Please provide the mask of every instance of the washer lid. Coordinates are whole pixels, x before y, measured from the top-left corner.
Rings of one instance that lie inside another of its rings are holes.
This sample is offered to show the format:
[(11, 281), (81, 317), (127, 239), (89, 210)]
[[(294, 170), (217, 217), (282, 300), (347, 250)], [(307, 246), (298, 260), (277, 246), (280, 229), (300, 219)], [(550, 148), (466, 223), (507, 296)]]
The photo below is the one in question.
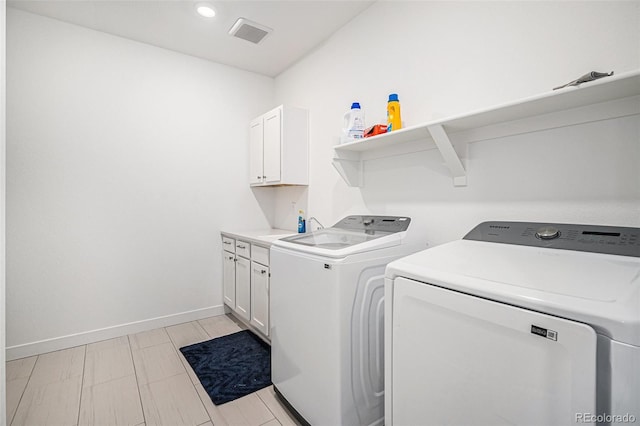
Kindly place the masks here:
[(387, 277), (391, 279), (400, 276), (470, 294), (590, 324), (600, 333), (619, 341), (640, 346), (640, 258), (560, 249), (514, 245), (468, 240), (461, 240), (441, 245), (400, 259), (389, 264), (386, 271)]

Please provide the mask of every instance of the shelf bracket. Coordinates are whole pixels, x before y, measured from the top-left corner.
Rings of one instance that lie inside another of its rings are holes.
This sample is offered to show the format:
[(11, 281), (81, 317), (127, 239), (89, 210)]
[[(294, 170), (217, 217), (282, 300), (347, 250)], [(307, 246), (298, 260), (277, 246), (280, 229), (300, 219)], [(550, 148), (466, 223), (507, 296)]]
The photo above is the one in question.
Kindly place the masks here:
[(352, 187), (363, 187), (363, 162), (360, 157), (360, 156), (354, 153), (336, 153), (336, 155), (333, 159), (332, 163), (334, 167), (347, 184)]
[(436, 125), (428, 126), (427, 128), (453, 177), (454, 186), (467, 186), (467, 180), (466, 171), (450, 140), (443, 127), (443, 125)]

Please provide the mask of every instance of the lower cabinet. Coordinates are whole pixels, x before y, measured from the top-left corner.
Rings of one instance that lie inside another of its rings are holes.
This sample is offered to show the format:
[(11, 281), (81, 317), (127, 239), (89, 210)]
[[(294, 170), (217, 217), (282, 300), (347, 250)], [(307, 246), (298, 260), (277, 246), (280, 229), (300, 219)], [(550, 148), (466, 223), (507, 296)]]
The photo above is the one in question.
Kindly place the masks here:
[(253, 261), (251, 265), (251, 305), (252, 307), (250, 323), (257, 329), (267, 336), (269, 332), (269, 267)]
[(223, 250), (223, 287), (224, 303), (232, 309), (236, 310), (236, 292), (235, 288), (236, 274), (236, 257), (235, 253), (229, 251)]
[(251, 319), (251, 285), (250, 281), (251, 277), (250, 272), (250, 267), (251, 263), (250, 260), (237, 255), (236, 260), (235, 282), (236, 290), (236, 311), (239, 316), (248, 321)]
[(223, 293), (224, 303), (233, 310), (236, 316), (251, 326), (266, 337), (269, 337), (269, 248), (264, 246), (249, 243), (245, 241), (233, 239), (223, 235)]

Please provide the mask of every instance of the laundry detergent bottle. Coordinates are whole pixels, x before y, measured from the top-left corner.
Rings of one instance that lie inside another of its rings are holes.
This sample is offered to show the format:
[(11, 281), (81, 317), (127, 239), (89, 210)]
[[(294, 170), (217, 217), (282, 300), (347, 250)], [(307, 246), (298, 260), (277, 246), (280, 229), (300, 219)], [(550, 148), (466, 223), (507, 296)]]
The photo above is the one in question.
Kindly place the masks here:
[(306, 221), (305, 217), (304, 212), (303, 210), (299, 210), (298, 223), (298, 233), (306, 233)]
[(387, 107), (387, 132), (401, 129), (402, 125), (399, 100), (397, 94), (390, 94), (389, 97)]
[(358, 102), (354, 102), (351, 106), (351, 110), (344, 115), (344, 121), (345, 125), (343, 132), (347, 139), (351, 140), (356, 139), (360, 139), (364, 137), (365, 123), (364, 112)]

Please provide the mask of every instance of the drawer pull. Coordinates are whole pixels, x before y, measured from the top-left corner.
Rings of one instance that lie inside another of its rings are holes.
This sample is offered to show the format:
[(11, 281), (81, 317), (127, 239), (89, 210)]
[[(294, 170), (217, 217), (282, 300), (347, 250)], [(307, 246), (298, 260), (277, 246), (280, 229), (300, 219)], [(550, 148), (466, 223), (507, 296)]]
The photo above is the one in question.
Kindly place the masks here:
[(237, 245), (237, 247), (242, 249), (246, 249), (246, 246), (242, 245)]

